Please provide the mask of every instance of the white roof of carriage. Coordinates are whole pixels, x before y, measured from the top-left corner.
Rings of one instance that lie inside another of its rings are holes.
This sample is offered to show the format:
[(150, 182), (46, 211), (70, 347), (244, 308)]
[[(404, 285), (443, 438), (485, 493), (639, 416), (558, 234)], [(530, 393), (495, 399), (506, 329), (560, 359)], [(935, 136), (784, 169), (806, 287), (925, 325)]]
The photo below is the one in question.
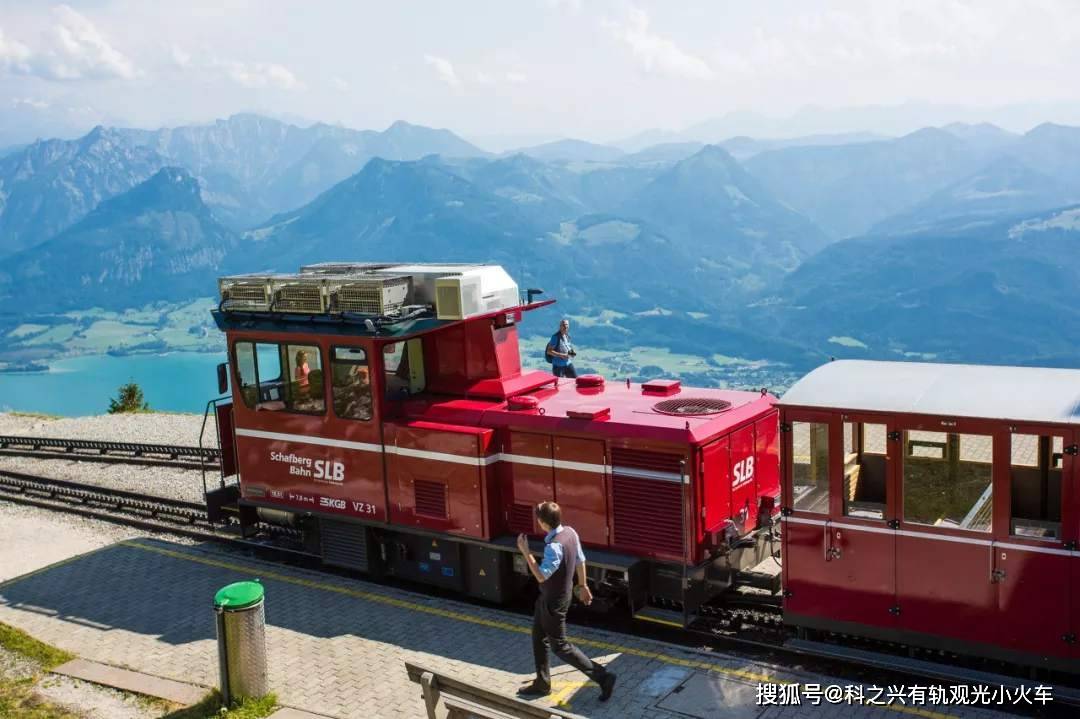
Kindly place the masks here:
[(807, 374), (782, 396), (779, 405), (872, 412), (893, 412), (955, 417), (1002, 419), (1036, 423), (1080, 423), (1080, 370), (1024, 367), (851, 360), (829, 362)]

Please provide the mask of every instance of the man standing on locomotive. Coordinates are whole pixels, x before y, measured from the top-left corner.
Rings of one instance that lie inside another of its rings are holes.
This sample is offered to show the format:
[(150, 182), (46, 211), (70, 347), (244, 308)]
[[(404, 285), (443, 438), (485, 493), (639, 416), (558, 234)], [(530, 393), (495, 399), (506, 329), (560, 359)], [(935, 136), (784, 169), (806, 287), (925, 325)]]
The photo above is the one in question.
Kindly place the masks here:
[(548, 360), (552, 365), (553, 376), (560, 377), (574, 378), (577, 376), (573, 363), (573, 358), (576, 354), (568, 333), (569, 329), (569, 322), (566, 318), (560, 321), (559, 330), (552, 336), (546, 348), (545, 353)]
[(571, 602), (575, 575), (580, 586), (579, 597), (587, 606), (593, 599), (586, 580), (585, 556), (575, 529), (561, 524), (561, 510), (555, 502), (545, 501), (536, 506), (536, 515), (539, 525), (546, 532), (543, 562), (538, 565), (529, 548), (527, 536), (520, 534), (516, 543), (530, 571), (539, 583), (540, 593), (535, 605), (532, 638), (536, 677), (532, 683), (520, 689), (519, 695), (527, 697), (545, 696), (551, 692), (550, 666), (547, 653), (549, 646), (558, 657), (585, 674), (601, 687), (600, 701), (607, 701), (612, 694), (617, 676), (601, 665), (593, 662), (568, 641), (566, 634), (566, 617)]

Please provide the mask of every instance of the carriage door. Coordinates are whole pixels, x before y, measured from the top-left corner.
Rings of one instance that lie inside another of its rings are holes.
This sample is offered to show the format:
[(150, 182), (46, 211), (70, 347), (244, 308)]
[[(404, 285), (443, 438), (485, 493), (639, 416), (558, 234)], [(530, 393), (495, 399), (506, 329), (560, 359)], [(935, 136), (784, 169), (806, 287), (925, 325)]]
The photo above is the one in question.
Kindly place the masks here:
[(997, 623), (1003, 644), (1016, 651), (1043, 656), (1066, 658), (1071, 650), (1066, 640), (1071, 631), (1069, 617), (1071, 559), (1062, 522), (1063, 494), (1065, 487), (1066, 448), (1073, 443), (1061, 430), (1018, 426), (1010, 428), (1010, 458), (1007, 475), (1002, 481), (1001, 504), (995, 525), (995, 551), (993, 575), (998, 588), (998, 602), (1001, 621)]
[(787, 409), (782, 415), (782, 454), (784, 461), (782, 472), (783, 558), (784, 607), (788, 622), (795, 624), (815, 624), (832, 616), (835, 607), (847, 603), (828, 569), (833, 566), (829, 557), (831, 467), (839, 452), (839, 428), (831, 427), (838, 415)]
[(834, 514), (827, 551), (831, 575), (839, 590), (856, 601), (843, 601), (834, 606), (834, 615), (839, 620), (880, 627), (894, 627), (896, 614), (895, 555), (896, 531), (889, 520), (895, 517), (894, 506), (889, 497), (893, 481), (890, 474), (896, 464), (890, 460), (887, 419), (867, 415), (844, 415), (839, 425), (841, 430), (840, 455), (840, 502), (833, 505)]
[[(961, 642), (982, 643), (998, 641), (997, 584), (993, 577), (994, 485), (995, 468), (1007, 459), (1008, 436), (997, 423), (931, 418), (910, 423), (890, 444), (897, 443), (900, 467), (897, 471), (900, 526), (896, 542), (897, 590), (899, 625), (902, 630)], [(948, 642), (944, 648), (961, 647)]]

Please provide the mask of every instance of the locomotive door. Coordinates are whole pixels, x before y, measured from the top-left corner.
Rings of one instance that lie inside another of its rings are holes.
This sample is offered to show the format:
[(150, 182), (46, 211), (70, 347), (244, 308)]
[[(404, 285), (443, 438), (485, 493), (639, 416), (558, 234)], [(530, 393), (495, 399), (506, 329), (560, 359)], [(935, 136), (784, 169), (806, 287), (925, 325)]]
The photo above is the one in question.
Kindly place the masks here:
[(607, 475), (606, 468), (605, 445), (602, 440), (562, 437), (557, 437), (554, 442), (554, 499), (561, 507), (564, 521), (574, 527), (583, 542), (594, 545), (605, 546), (609, 540)]
[(539, 535), (540, 529), (533, 516), (537, 503), (555, 500), (553, 463), (552, 458), (552, 438), (545, 435), (511, 431), (506, 443), (509, 462), (505, 463), (509, 475), (505, 480), (509, 490), (508, 526), (512, 532), (522, 532)]
[(1063, 507), (1070, 506), (1062, 501), (1072, 475), (1072, 456), (1064, 452), (1073, 442), (1073, 433), (1054, 429), (1018, 426), (1011, 428), (1007, 471), (998, 473), (1002, 479), (995, 510), (993, 581), (997, 584), (1000, 642), (1014, 651), (1043, 656), (1066, 658), (1071, 650), (1066, 640), (1070, 632), (1070, 566), (1076, 562), (1071, 558), (1063, 522)]

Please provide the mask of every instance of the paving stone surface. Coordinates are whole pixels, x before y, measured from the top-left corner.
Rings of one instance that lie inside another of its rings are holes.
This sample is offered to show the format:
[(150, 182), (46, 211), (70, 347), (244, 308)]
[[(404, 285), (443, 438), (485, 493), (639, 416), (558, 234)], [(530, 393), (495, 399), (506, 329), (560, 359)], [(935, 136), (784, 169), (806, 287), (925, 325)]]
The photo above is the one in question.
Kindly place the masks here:
[[(217, 682), (217, 654), (212, 598), (217, 589), (237, 580), (258, 579), (266, 586), (267, 647), (270, 683), (282, 704), (334, 718), (370, 717), (374, 719), (425, 716), (419, 687), (409, 681), (403, 668), (406, 660), (509, 694), (533, 676), (528, 617), (379, 586), (370, 583), (261, 561), (216, 547), (193, 547), (146, 539), (122, 542), (0, 585), (0, 620), (81, 657), (169, 679), (211, 687)], [(908, 710), (850, 705), (757, 706), (758, 686), (761, 682), (840, 683), (826, 677), (784, 671), (736, 657), (697, 651), (577, 626), (570, 633), (581, 649), (619, 674), (617, 692), (608, 703), (598, 703), (598, 688), (555, 659), (553, 701), (573, 712), (600, 719), (628, 718), (693, 719), (687, 708), (709, 712), (710, 701), (727, 701), (723, 712), (705, 715), (775, 719), (909, 716), (987, 719), (1006, 716), (998, 711), (955, 706)], [(693, 698), (686, 692), (706, 692), (716, 700)]]

